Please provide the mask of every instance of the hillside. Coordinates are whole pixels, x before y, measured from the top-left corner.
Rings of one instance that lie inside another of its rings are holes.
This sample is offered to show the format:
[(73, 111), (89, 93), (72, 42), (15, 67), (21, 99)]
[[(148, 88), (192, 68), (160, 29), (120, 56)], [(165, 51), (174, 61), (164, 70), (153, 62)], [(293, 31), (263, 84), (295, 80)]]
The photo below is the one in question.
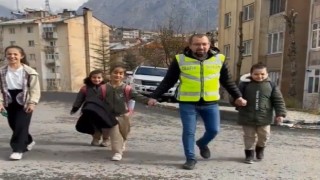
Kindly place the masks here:
[(161, 26), (168, 25), (169, 17), (173, 17), (174, 21), (173, 24), (177, 25), (181, 25), (184, 30), (188, 32), (202, 32), (213, 29), (217, 26), (218, 8), (218, 0), (129, 0), (90, 0), (78, 9), (78, 13), (82, 13), (82, 7), (87, 7), (93, 10), (93, 15), (109, 25), (128, 27), (149, 30), (156, 30)]

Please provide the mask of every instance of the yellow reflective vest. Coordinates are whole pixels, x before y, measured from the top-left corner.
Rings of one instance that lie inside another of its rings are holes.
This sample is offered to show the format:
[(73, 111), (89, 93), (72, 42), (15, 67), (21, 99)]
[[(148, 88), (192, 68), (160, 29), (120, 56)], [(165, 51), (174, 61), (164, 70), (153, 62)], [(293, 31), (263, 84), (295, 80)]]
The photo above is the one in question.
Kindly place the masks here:
[(177, 100), (184, 102), (197, 102), (202, 98), (206, 101), (216, 101), (220, 99), (219, 91), (220, 83), (219, 84), (220, 73), (225, 57), (224, 55), (220, 54), (215, 55), (208, 59), (201, 61), (188, 57), (183, 54), (179, 54), (175, 56), (178, 63), (181, 72), (180, 75), (180, 84), (178, 88), (177, 95)]

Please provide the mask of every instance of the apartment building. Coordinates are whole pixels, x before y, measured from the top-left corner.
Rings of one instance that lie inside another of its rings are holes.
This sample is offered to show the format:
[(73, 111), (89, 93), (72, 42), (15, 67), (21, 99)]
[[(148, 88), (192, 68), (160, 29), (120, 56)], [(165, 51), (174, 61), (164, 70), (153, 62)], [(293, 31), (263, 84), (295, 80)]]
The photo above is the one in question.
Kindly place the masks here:
[(308, 48), (307, 57), (307, 61), (304, 94), (304, 100), (303, 100), (305, 108), (313, 108), (320, 109), (320, 0), (312, 0), (310, 8), (310, 19), (308, 28), (309, 30)]
[(136, 39), (140, 38), (140, 30), (136, 29), (128, 28), (112, 28), (110, 34), (111, 34), (110, 41), (113, 42), (119, 42), (125, 40)]
[[(92, 16), (92, 11), (88, 9), (84, 9), (84, 14), (78, 16), (71, 12), (65, 11), (58, 15), (47, 15), (36, 10), (32, 11), (28, 11), (29, 16), (25, 18), (8, 21), (0, 23), (0, 35), (1, 45), (0, 50), (10, 45), (16, 45), (20, 46), (26, 51), (27, 59), (32, 67), (36, 69), (40, 75), (41, 83), (41, 89), (44, 91), (78, 91), (83, 84), (83, 80), (90, 71), (94, 69), (94, 60), (92, 57), (96, 55), (94, 49), (93, 44), (99, 44), (102, 33), (109, 39), (109, 27), (104, 23)], [(29, 13), (35, 13), (32, 15)]]
[[(266, 64), (268, 68), (270, 78), (279, 85), (286, 100), (294, 101), (296, 107), (303, 107), (304, 86), (306, 71), (306, 62), (308, 39), (308, 32), (310, 9), (311, 0), (236, 0), (220, 0), (219, 25), (219, 47), (226, 56), (231, 69), (232, 74), (236, 75), (236, 65), (239, 59), (239, 51), (238, 47), (240, 44), (239, 27), (242, 27), (242, 44), (243, 48), (242, 52), (243, 58), (242, 63), (241, 74), (248, 73), (252, 64), (262, 62)], [(292, 9), (298, 14), (293, 23), (295, 26), (294, 38), (296, 50), (295, 60), (296, 71), (292, 71), (293, 66), (288, 55), (293, 36), (289, 33), (291, 29), (287, 25), (284, 15), (290, 15)], [(295, 93), (294, 97), (289, 95), (290, 87), (293, 80), (296, 84)], [(296, 73), (293, 79), (292, 73)], [(239, 16), (242, 11), (242, 17)]]

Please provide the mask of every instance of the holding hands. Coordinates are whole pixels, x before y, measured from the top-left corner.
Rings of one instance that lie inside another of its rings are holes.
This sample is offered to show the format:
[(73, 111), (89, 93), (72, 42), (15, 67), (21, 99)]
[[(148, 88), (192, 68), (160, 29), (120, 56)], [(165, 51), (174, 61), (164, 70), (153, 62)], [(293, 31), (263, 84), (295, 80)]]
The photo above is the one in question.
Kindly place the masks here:
[(283, 122), (284, 117), (280, 116), (276, 116), (278, 117), (275, 117), (275, 124), (278, 125)]
[(147, 101), (148, 106), (155, 106), (158, 102), (156, 99), (150, 98), (149, 97), (148, 103)]
[(247, 105), (247, 101), (241, 97), (240, 97), (236, 99), (235, 102), (236, 106), (246, 106)]

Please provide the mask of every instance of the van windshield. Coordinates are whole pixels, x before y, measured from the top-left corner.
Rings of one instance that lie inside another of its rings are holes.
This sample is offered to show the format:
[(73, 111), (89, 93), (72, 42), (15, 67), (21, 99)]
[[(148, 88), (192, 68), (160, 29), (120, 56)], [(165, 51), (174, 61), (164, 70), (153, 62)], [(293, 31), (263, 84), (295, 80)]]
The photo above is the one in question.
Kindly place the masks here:
[(137, 75), (143, 75), (158, 76), (164, 77), (166, 75), (167, 71), (167, 69), (150, 68), (143, 67), (139, 67), (135, 73)]

